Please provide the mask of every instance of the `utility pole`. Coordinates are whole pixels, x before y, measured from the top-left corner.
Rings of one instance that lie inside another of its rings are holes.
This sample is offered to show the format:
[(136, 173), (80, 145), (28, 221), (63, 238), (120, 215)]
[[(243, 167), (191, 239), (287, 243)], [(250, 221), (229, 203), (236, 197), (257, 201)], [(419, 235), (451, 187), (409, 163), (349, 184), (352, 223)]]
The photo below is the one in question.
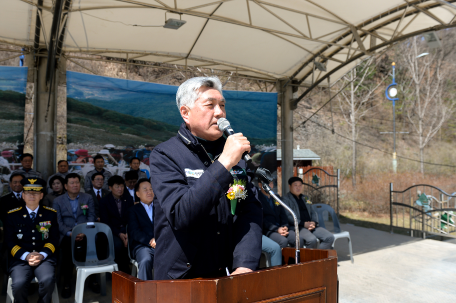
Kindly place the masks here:
[(395, 81), (395, 62), (393, 62), (392, 65), (393, 76), (392, 83), (387, 87), (385, 91), (385, 95), (388, 100), (392, 101), (393, 107), (393, 135), (394, 139), (393, 150), (393, 158), (392, 162), (394, 174), (395, 173), (397, 172), (396, 141), (396, 124), (395, 117), (396, 119), (395, 108), (395, 101), (399, 100), (400, 99), (396, 97), (398, 92), (396, 86), (398, 85)]

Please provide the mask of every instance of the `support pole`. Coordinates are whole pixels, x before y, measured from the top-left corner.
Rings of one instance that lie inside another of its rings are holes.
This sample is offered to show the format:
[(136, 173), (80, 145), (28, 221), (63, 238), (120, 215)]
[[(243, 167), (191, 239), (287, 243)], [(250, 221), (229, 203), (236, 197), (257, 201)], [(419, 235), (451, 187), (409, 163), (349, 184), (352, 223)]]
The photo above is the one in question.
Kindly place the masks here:
[[(36, 169), (41, 172), (42, 175), (45, 180), (54, 173), (55, 165), (55, 118), (56, 114), (55, 89), (55, 83), (59, 83), (57, 78), (53, 77), (54, 84), (52, 85), (53, 90), (49, 92), (46, 82), (46, 76), (47, 58), (39, 58), (37, 66), (36, 106), (35, 124), (36, 130), (36, 142), (35, 146), (36, 158)], [(48, 102), (50, 100), (48, 114), (47, 112)], [(47, 113), (47, 120), (45, 118)]]
[(280, 80), (277, 85), (278, 95), (279, 101), (281, 105), (281, 140), (282, 162), (282, 196), (288, 192), (288, 179), (293, 176), (293, 129), (292, 86), (284, 86), (287, 80)]
[[(34, 154), (35, 139), (34, 136), (35, 115), (36, 93), (36, 69), (33, 54), (26, 54), (25, 57), (25, 64), (28, 68), (27, 80), (26, 89), (25, 106), (24, 111), (25, 116), (24, 121), (24, 145), (23, 152), (26, 153)], [(36, 157), (34, 157), (34, 162), (36, 161)], [(34, 163), (34, 167), (36, 167), (36, 163)]]
[(57, 91), (56, 106), (55, 129), (56, 139), (56, 160), (54, 164), (55, 170), (57, 172), (57, 165), (58, 161), (63, 160), (67, 160), (67, 96), (66, 73), (66, 60), (61, 56), (58, 63), (57, 72), (56, 87)]

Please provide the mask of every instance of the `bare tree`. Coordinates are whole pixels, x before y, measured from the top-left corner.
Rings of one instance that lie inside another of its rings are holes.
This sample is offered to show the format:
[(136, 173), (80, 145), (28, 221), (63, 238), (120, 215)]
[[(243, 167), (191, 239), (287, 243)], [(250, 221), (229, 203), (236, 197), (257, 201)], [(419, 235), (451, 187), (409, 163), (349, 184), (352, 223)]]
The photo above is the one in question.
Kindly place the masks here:
[[(441, 128), (444, 123), (450, 118), (454, 111), (454, 102), (449, 98), (450, 92), (447, 81), (449, 73), (449, 69), (445, 64), (445, 53), (444, 48), (430, 51), (420, 37), (413, 37), (400, 48), (402, 56), (402, 60), (408, 72), (405, 77), (404, 90), (404, 106), (407, 117), (413, 128), (418, 133), (419, 141), (421, 171), (424, 175), (424, 149)], [(417, 57), (426, 51), (431, 53), (423, 57)]]
[(359, 133), (357, 126), (361, 118), (367, 114), (371, 110), (375, 107), (373, 104), (375, 92), (383, 82), (384, 78), (381, 80), (374, 78), (376, 70), (375, 57), (371, 57), (347, 73), (341, 80), (340, 86), (343, 87), (348, 84), (347, 88), (338, 95), (339, 105), (343, 115), (343, 117), (349, 126), (352, 138), (352, 184), (354, 188), (356, 187), (357, 155), (356, 141)]

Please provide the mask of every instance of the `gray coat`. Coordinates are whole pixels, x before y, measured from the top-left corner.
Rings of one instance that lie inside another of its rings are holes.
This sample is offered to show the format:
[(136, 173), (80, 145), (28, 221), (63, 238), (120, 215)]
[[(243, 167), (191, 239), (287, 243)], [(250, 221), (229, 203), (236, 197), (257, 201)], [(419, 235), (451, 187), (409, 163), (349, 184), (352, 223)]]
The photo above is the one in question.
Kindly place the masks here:
[(96, 220), (94, 202), (90, 194), (83, 193), (79, 193), (78, 205), (83, 205), (87, 204), (89, 208), (85, 215), (80, 207), (77, 208), (77, 218), (74, 217), (68, 195), (67, 193), (66, 193), (54, 199), (53, 207), (57, 212), (57, 217), (59, 225), (60, 237), (60, 242), (63, 238), (63, 237), (77, 225), (82, 223), (91, 222), (95, 222)]
[[(282, 200), (295, 214), (298, 220), (298, 224), (302, 223), (301, 222), (299, 207), (295, 199), (291, 193), (292, 192), (288, 192), (283, 198)], [(308, 212), (309, 213), (311, 217), (311, 221), (315, 222), (317, 227), (318, 225), (318, 216), (311, 206), (311, 204), (306, 203), (304, 199), (303, 200), (301, 195), (301, 198), (305, 204)], [(286, 210), (290, 230), (294, 230), (294, 223), (293, 216), (287, 211)]]
[(40, 172), (33, 169), (31, 169), (27, 172), (22, 168), (24, 167), (20, 167), (19, 169), (14, 171), (13, 173), (17, 173), (21, 174), (26, 178), (42, 178), (42, 176)]
[[(86, 193), (89, 192), (92, 187), (93, 187), (91, 178), (93, 174), (94, 174), (98, 171), (95, 169), (88, 172), (85, 177), (84, 185), (84, 189)], [(108, 180), (112, 175), (112, 173), (105, 169), (104, 169), (103, 173), (104, 179), (104, 183), (102, 188), (106, 190), (109, 190), (108, 184)]]

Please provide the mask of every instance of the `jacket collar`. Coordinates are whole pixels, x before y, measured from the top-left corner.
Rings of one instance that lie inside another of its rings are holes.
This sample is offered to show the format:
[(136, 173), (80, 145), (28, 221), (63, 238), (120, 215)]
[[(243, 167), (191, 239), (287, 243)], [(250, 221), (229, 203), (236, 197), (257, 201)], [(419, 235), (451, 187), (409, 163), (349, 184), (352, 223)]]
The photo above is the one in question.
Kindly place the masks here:
[(207, 152), (202, 144), (198, 141), (197, 137), (192, 134), (184, 122), (181, 125), (177, 135), (178, 139), (182, 141), (188, 148), (198, 153), (198, 152), (202, 152), (203, 155), (212, 162), (213, 162), (218, 159), (219, 155), (213, 155), (214, 158), (212, 159)]
[(190, 131), (187, 127), (184, 121), (179, 128), (177, 137), (189, 148), (193, 149), (200, 144), (197, 139)]

